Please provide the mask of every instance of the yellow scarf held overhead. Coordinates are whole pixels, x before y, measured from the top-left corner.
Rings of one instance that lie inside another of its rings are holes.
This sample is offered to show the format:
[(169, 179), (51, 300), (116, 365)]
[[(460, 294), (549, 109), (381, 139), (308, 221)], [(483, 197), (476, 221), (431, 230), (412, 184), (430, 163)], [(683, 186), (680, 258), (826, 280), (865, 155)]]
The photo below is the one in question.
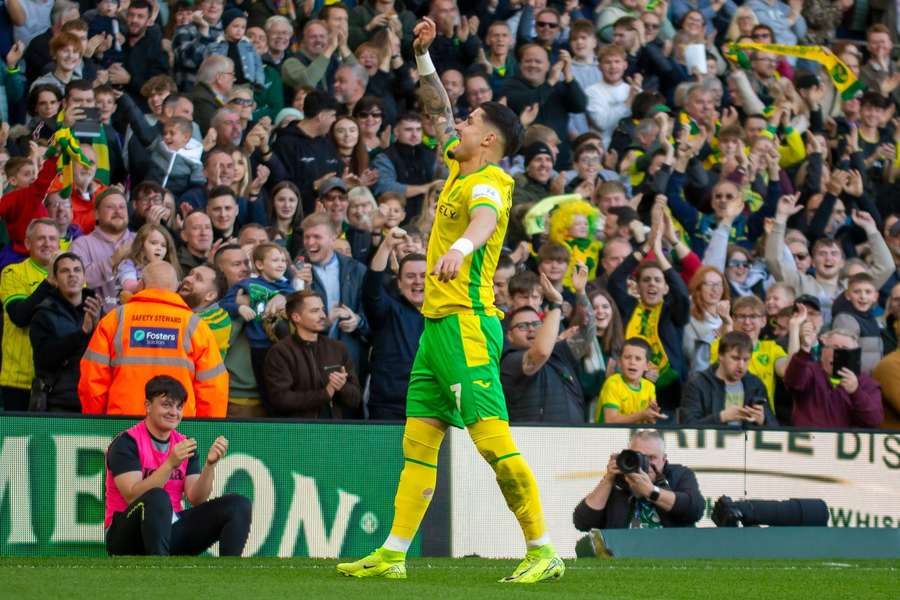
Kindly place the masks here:
[(739, 44), (731, 43), (726, 51), (726, 57), (744, 67), (747, 62), (746, 57), (742, 50), (752, 50), (796, 57), (819, 63), (826, 69), (836, 89), (844, 100), (851, 99), (856, 93), (864, 88), (850, 69), (829, 49), (823, 46), (802, 46), (775, 44), (745, 43)]
[(58, 192), (61, 197), (66, 198), (71, 196), (74, 179), (74, 165), (76, 161), (84, 167), (92, 166), (92, 162), (84, 153), (79, 143), (69, 128), (61, 128), (55, 132), (51, 144), (46, 153), (45, 157), (59, 156), (57, 164), (57, 178), (51, 186), (51, 191)]

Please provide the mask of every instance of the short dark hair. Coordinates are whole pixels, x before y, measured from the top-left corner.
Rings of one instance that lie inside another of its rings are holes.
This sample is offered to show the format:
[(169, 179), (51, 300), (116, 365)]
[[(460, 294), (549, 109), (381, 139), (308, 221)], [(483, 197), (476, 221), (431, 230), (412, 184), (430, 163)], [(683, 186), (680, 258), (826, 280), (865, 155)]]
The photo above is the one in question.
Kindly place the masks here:
[(62, 101), (63, 97), (58, 87), (50, 84), (37, 84), (30, 91), (27, 98), (27, 112), (32, 115), (37, 115), (37, 104), (40, 94), (46, 92), (50, 92), (56, 97), (57, 101)]
[(337, 100), (332, 96), (320, 90), (314, 89), (307, 93), (304, 99), (303, 108), (304, 118), (309, 119), (314, 118), (322, 112), (328, 110), (338, 110), (338, 105)]
[(424, 254), (420, 253), (410, 253), (405, 256), (399, 261), (398, 268), (398, 274), (402, 273), (405, 265), (410, 262), (419, 261), (427, 262), (427, 258)]
[(213, 257), (213, 264), (218, 270), (218, 259), (222, 256), (224, 252), (232, 250), (239, 250), (244, 251), (241, 245), (237, 243), (229, 243), (221, 246), (217, 249)]
[(511, 268), (516, 266), (515, 262), (508, 253), (503, 253), (499, 256), (497, 265), (496, 270)]
[(508, 318), (508, 323), (511, 323), (514, 318), (519, 314), (525, 312), (532, 312), (540, 316), (538, 309), (530, 305), (525, 305), (517, 308), (511, 311)]
[(847, 288), (849, 289), (854, 285), (860, 283), (865, 283), (870, 285), (878, 289), (875, 278), (868, 272), (860, 272), (853, 275), (848, 279)]
[(530, 295), (534, 288), (540, 285), (540, 280), (537, 274), (532, 271), (527, 270), (522, 272), (518, 273), (511, 277), (508, 283), (508, 292), (511, 297), (522, 294)]
[(629, 206), (616, 206), (608, 209), (608, 213), (617, 217), (617, 227), (628, 227), (632, 221), (641, 220), (636, 210)]
[(293, 293), (288, 296), (285, 305), (285, 314), (289, 316), (294, 313), (299, 311), (307, 298), (318, 298), (324, 302), (324, 300), (320, 294), (314, 290), (309, 288), (307, 288)]
[(640, 348), (644, 350), (646, 358), (648, 362), (651, 360), (652, 350), (650, 345), (645, 339), (637, 337), (630, 337), (624, 341), (623, 346), (623, 351), (625, 346), (630, 346)]
[(84, 268), (84, 264), (82, 258), (78, 255), (72, 252), (65, 252), (58, 255), (54, 260), (52, 266), (52, 274), (56, 277), (58, 270), (58, 265), (60, 261), (64, 259), (73, 260), (79, 262)]
[(504, 143), (504, 157), (516, 154), (522, 145), (524, 137), (524, 128), (515, 112), (506, 106), (497, 102), (492, 101), (481, 104), (479, 108), (483, 111), (485, 121), (498, 131)]
[(235, 193), (231, 187), (224, 185), (220, 185), (213, 188), (208, 194), (208, 201), (212, 201), (215, 197), (216, 198), (224, 196), (228, 196), (232, 197), (237, 202), (237, 197)]
[(147, 9), (148, 13), (152, 13), (152, 9), (150, 3), (146, 0), (131, 0), (129, 5), (129, 9)]
[(65, 87), (65, 98), (69, 98), (72, 91), (89, 91), (93, 92), (93, 85), (91, 81), (85, 79), (71, 80)]
[(172, 377), (167, 375), (156, 375), (145, 383), (145, 397), (147, 401), (151, 403), (156, 399), (162, 397), (167, 397), (177, 402), (179, 406), (183, 405), (187, 398), (187, 392), (185, 388), (179, 381)]
[(748, 335), (739, 331), (732, 331), (721, 337), (719, 345), (719, 356), (727, 353), (735, 349), (743, 353), (752, 354), (754, 344)]

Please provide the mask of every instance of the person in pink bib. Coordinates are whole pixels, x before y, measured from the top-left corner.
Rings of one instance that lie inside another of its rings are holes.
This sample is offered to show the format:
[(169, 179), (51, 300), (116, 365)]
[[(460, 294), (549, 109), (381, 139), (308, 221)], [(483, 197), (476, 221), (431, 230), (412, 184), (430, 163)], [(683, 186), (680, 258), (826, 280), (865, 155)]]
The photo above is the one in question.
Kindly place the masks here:
[[(240, 556), (247, 540), (251, 522), (251, 502), (236, 493), (209, 500), (216, 466), (227, 450), (228, 440), (220, 435), (210, 447), (202, 469), (196, 451), (198, 443), (175, 430), (182, 420), (187, 391), (179, 381), (169, 376), (161, 375), (151, 378), (145, 385), (146, 419), (118, 435), (107, 448), (106, 467), (105, 539), (108, 555), (198, 555), (218, 541), (221, 556)], [(192, 508), (184, 509), (182, 500), (186, 497)]]

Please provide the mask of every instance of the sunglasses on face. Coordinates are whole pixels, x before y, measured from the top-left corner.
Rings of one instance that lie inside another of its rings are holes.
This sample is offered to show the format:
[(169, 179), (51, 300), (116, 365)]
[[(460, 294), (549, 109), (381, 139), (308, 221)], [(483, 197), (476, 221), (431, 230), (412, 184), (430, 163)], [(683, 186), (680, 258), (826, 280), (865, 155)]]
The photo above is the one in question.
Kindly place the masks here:
[(728, 268), (748, 268), (750, 265), (749, 261), (741, 260), (733, 260), (728, 262)]
[(549, 28), (554, 29), (558, 27), (559, 27), (558, 23), (553, 22), (549, 22), (543, 21), (545, 22), (536, 22), (536, 27), (541, 28)]
[(383, 113), (376, 111), (362, 111), (358, 114), (360, 118), (366, 118), (370, 117), (379, 119), (383, 117)]
[(801, 261), (805, 260), (809, 258), (809, 254), (807, 253), (798, 253), (796, 254), (792, 254), (792, 255), (796, 261)]
[(248, 107), (254, 105), (254, 100), (245, 98), (235, 98), (231, 100), (228, 103), (240, 106)]

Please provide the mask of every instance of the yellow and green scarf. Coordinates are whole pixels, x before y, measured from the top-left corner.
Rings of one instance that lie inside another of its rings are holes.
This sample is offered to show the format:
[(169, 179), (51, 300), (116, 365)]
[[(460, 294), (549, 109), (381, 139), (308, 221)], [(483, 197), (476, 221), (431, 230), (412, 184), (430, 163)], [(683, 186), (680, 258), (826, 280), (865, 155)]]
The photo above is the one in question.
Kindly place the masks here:
[(753, 50), (795, 57), (819, 63), (826, 69), (836, 89), (844, 100), (851, 99), (856, 93), (864, 88), (847, 66), (829, 49), (823, 46), (808, 46), (773, 44), (747, 43), (740, 44), (731, 43), (726, 50), (725, 57), (734, 62), (744, 69), (750, 69), (750, 61), (744, 50)]
[(74, 179), (74, 165), (76, 161), (83, 166), (88, 167), (93, 164), (83, 151), (78, 141), (72, 134), (70, 128), (63, 128), (56, 131), (44, 158), (50, 158), (58, 155), (57, 168), (57, 180), (52, 187), (65, 199), (71, 196)]

